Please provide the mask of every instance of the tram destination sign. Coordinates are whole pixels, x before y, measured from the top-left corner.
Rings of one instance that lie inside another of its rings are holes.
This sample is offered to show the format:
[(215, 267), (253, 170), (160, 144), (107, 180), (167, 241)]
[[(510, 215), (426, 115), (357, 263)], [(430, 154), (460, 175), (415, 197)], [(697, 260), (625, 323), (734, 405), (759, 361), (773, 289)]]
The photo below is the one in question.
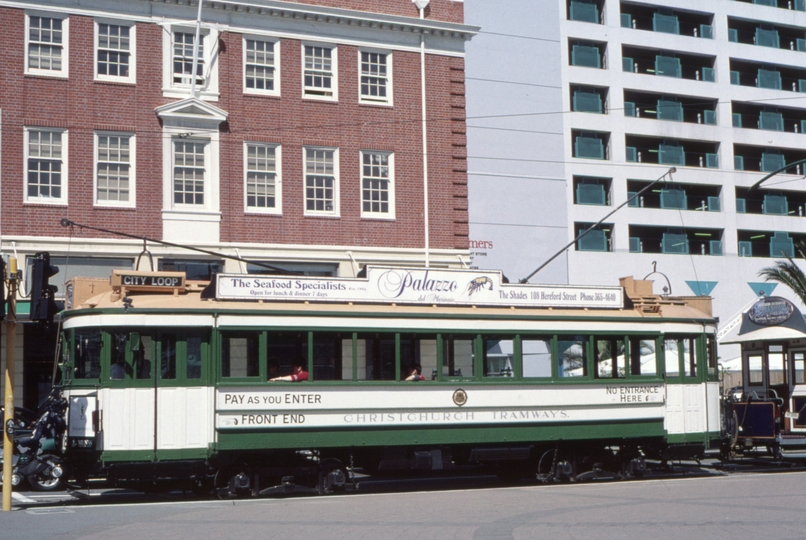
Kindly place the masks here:
[(366, 278), (352, 278), (218, 274), (216, 284), (216, 298), (230, 300), (255, 300), (341, 302), (500, 306), (592, 308), (623, 308), (623, 292), (621, 287), (542, 285), (504, 283), (501, 272), (412, 268), (367, 267)]

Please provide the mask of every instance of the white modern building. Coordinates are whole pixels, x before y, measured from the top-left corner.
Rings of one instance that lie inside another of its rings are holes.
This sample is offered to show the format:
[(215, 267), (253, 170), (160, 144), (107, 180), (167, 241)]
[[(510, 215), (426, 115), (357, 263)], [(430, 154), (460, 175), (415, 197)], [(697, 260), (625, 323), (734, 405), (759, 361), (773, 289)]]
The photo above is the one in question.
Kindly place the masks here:
[[(651, 276), (657, 293), (712, 294), (716, 313), (726, 325), (762, 291), (794, 299), (787, 289), (763, 282), (757, 273), (784, 253), (795, 256), (794, 240), (806, 239), (806, 169), (795, 162), (806, 159), (806, 0), (663, 0), (506, 0), (501, 2), (465, 1), (467, 23), (482, 26), (481, 34), (467, 48), (470, 237), (475, 267), (502, 268), (511, 280), (524, 278), (591, 225), (606, 220), (529, 280), (581, 284), (614, 284), (621, 275)], [(753, 190), (749, 189), (767, 174), (791, 164)], [(630, 198), (660, 178), (659, 182), (628, 202)]]

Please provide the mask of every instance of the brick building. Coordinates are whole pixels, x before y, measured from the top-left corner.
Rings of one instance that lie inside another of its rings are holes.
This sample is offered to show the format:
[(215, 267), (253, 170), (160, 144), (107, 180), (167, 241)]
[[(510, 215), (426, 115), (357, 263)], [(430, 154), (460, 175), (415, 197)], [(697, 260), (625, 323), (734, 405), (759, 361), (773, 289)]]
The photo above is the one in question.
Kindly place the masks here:
[[(0, 246), (4, 257), (16, 256), (22, 269), (33, 253), (47, 251), (61, 271), (50, 281), (62, 290), (65, 281), (75, 275), (108, 275), (110, 268), (135, 268), (144, 242), (83, 228), (60, 226), (63, 217), (85, 225), (201, 248), (304, 273), (353, 276), (366, 264), (457, 266), (468, 255), (468, 234), (464, 91), (464, 46), (478, 29), (464, 25), (461, 0), (431, 0), (422, 12), (409, 0), (206, 1), (202, 4), (198, 51), (194, 46), (198, 5), (195, 1), (11, 1), (0, 2), (2, 56), (0, 60)], [(148, 242), (155, 269), (185, 269), (191, 277), (204, 277), (215, 271), (266, 271), (257, 266)], [(20, 338), (25, 404), (33, 407), (49, 377), (51, 358), (40, 330), (28, 325)], [(148, 269), (149, 256), (141, 258), (138, 269)]]

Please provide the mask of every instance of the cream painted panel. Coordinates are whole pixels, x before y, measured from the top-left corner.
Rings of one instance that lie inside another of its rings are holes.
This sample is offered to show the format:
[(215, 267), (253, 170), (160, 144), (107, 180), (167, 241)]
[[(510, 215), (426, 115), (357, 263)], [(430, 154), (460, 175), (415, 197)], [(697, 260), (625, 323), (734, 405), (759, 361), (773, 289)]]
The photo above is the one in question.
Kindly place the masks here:
[(717, 432), (721, 430), (720, 413), (719, 383), (715, 382), (706, 383), (706, 392), (707, 416), (708, 432)]
[(683, 390), (684, 395), (685, 419), (685, 433), (700, 433), (705, 431), (704, 389), (703, 385), (684, 385)]
[(213, 402), (213, 389), (206, 387), (191, 387), (187, 388), (160, 388), (158, 392), (159, 408), (158, 449), (205, 448), (212, 442), (214, 415), (212, 406)]
[(124, 389), (108, 388), (101, 391), (101, 402), (100, 407), (102, 416), (103, 442), (103, 450), (142, 450), (153, 449), (154, 443), (154, 393), (153, 389), (131, 388)]
[(683, 385), (666, 385), (665, 415), (664, 422), (664, 426), (668, 434), (680, 434), (685, 433), (685, 429), (683, 407)]

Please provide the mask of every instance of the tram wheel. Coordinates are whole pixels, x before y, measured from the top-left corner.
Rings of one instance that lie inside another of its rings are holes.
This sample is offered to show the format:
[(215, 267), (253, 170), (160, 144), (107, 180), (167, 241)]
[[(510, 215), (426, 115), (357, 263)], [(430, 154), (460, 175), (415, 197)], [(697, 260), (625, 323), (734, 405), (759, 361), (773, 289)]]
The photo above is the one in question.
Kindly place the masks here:
[(317, 490), (320, 495), (332, 494), (338, 491), (344, 491), (348, 478), (347, 470), (340, 460), (333, 458), (326, 458), (321, 461), (319, 467), (319, 473), (317, 486)]

